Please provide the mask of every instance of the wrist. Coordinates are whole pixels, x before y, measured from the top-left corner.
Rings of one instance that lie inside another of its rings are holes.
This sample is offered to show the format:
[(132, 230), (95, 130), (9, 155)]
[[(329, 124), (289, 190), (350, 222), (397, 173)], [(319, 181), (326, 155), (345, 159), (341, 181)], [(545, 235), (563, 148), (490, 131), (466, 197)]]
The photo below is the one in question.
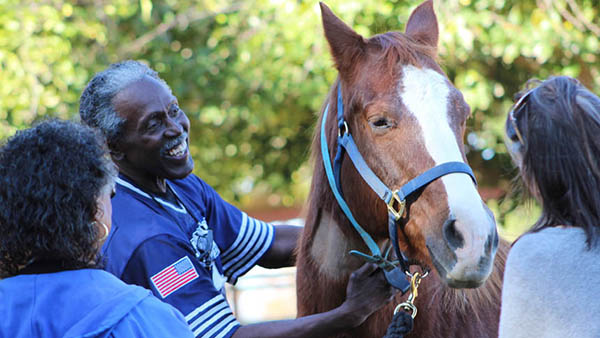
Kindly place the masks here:
[(361, 307), (354, 306), (347, 301), (346, 301), (336, 309), (339, 311), (340, 321), (344, 327), (349, 328), (354, 328), (360, 325), (367, 319), (368, 315), (364, 313), (364, 309), (361, 309)]

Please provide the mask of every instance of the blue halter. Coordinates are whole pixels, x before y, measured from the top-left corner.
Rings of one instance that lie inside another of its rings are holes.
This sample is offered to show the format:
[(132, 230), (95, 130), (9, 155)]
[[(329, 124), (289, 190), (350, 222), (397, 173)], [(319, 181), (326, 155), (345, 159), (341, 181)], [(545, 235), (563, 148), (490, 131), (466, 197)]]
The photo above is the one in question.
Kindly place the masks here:
[[(338, 130), (337, 149), (333, 167), (332, 168), (325, 129), (329, 104), (325, 108), (322, 119), (320, 140), (322, 157), (329, 184), (340, 207), (371, 252), (370, 255), (351, 249), (350, 254), (377, 264), (382, 268), (388, 281), (403, 293), (408, 291), (410, 283), (403, 274), (409, 274), (409, 261), (399, 249), (397, 234), (397, 223), (404, 213), (407, 197), (438, 178), (451, 173), (463, 173), (469, 175), (476, 184), (476, 180), (470, 167), (463, 162), (449, 162), (443, 163), (428, 170), (404, 184), (400, 189), (392, 191), (371, 170), (360, 153), (354, 141), (344, 118), (342, 93), (340, 82), (337, 92), (337, 116)], [(347, 153), (355, 167), (364, 180), (379, 197), (386, 203), (388, 210), (388, 230), (398, 261), (388, 261), (389, 250), (383, 256), (378, 246), (372, 238), (356, 221), (342, 195), (340, 171), (344, 153)], [(398, 209), (394, 208), (398, 204)]]

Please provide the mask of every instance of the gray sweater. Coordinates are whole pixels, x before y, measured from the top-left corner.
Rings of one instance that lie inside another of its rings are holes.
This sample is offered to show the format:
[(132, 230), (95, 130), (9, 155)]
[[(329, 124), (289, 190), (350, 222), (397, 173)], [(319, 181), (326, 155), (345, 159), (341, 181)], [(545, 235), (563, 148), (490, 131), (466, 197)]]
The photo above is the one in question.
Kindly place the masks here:
[(504, 278), (499, 334), (500, 338), (536, 337), (573, 337), (582, 338), (591, 337), (600, 338), (600, 245), (587, 249), (585, 233), (579, 228), (549, 228), (536, 233), (528, 234), (519, 239), (509, 252)]

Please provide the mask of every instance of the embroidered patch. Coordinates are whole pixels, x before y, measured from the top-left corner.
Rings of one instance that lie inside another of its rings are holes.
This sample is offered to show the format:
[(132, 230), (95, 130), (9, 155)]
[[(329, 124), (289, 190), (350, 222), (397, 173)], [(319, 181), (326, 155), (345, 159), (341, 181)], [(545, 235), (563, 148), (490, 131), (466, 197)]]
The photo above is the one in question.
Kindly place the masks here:
[(212, 230), (210, 230), (204, 218), (198, 222), (197, 227), (192, 235), (190, 242), (200, 263), (202, 263), (205, 268), (210, 269), (212, 264), (216, 258), (220, 255), (220, 251), (218, 247), (214, 241), (213, 236)]
[(189, 257), (185, 256), (172, 264), (150, 278), (154, 286), (158, 291), (162, 298), (164, 298), (195, 279), (199, 276)]

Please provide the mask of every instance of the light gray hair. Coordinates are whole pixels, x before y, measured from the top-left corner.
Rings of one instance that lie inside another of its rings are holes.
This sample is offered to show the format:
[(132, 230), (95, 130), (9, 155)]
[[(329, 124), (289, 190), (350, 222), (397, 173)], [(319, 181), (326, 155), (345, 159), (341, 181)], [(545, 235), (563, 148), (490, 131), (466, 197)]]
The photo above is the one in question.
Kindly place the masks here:
[(104, 136), (110, 148), (118, 142), (122, 136), (125, 121), (116, 111), (113, 106), (112, 100), (119, 92), (131, 84), (142, 79), (145, 76), (149, 76), (164, 84), (166, 88), (170, 91), (169, 86), (158, 76), (157, 72), (140, 62), (132, 60), (128, 60), (117, 63), (111, 64), (107, 69), (96, 74), (90, 81), (81, 95), (80, 100), (79, 114), (82, 121), (91, 127), (98, 129)]

